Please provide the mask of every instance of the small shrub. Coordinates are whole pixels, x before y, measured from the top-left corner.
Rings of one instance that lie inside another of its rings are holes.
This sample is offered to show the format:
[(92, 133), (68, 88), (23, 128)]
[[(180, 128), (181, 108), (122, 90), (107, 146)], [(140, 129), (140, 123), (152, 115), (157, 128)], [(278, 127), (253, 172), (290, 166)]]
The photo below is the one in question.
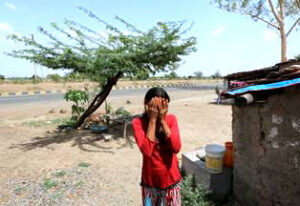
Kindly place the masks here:
[(27, 83), (28, 80), (27, 80), (23, 78), (13, 78), (12, 81), (13, 84), (23, 84)]
[(76, 187), (80, 187), (85, 183), (83, 181), (80, 181), (76, 183), (75, 185)]
[(54, 82), (60, 82), (64, 79), (58, 74), (49, 74), (48, 76), (47, 74), (47, 79), (49, 79)]
[(59, 171), (55, 173), (54, 174), (55, 177), (61, 177), (67, 174), (66, 173), (66, 172), (62, 170)]
[(60, 109), (59, 113), (60, 112), (62, 114), (66, 113), (67, 111), (64, 109)]
[(130, 112), (128, 112), (124, 107), (120, 107), (116, 109), (118, 110), (115, 111), (115, 114), (120, 115), (123, 117), (125, 117), (125, 118), (130, 116)]
[(182, 182), (181, 194), (182, 200), (182, 205), (185, 206), (212, 206), (215, 204), (211, 201), (210, 201), (208, 197), (210, 193), (209, 191), (204, 189), (200, 184), (196, 184), (194, 176), (188, 176), (184, 178)]
[(83, 112), (84, 112), (88, 102), (88, 95), (85, 91), (75, 90), (70, 90), (64, 95), (64, 99), (67, 101), (71, 101), (75, 104), (72, 105), (72, 116), (71, 120), (77, 121), (80, 117)]
[(0, 75), (0, 82), (4, 81), (5, 80), (5, 76), (4, 75)]
[(36, 75), (34, 75), (30, 78), (32, 82), (32, 83), (36, 84), (37, 83), (41, 83), (43, 80), (40, 76)]
[(77, 165), (82, 168), (86, 168), (91, 166), (91, 164), (86, 162), (82, 162)]
[(106, 100), (105, 102), (105, 114), (111, 114), (113, 110), (113, 108), (109, 102), (108, 104)]
[(23, 191), (27, 188), (20, 186), (16, 186), (14, 190), (14, 193), (18, 195), (20, 195), (22, 192)]
[(58, 182), (55, 181), (50, 179), (45, 179), (43, 183), (43, 187), (47, 190), (53, 187), (54, 187), (58, 186)]

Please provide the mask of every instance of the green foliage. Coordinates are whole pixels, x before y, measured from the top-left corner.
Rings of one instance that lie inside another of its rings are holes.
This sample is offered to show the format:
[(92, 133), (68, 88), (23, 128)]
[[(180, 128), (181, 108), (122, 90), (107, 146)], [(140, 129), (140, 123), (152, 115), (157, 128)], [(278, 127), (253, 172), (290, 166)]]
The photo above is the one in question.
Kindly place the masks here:
[(33, 84), (34, 83), (41, 83), (43, 80), (40, 76), (36, 75), (32, 75), (32, 77), (30, 78)]
[(150, 75), (149, 72), (150, 71), (143, 70), (139, 70), (136, 75), (136, 79), (139, 80), (144, 80), (148, 79)]
[(228, 11), (250, 16), (254, 21), (259, 21), (265, 23), (269, 27), (273, 28), (277, 33), (280, 37), (281, 45), (281, 61), (287, 61), (287, 39), (293, 30), (299, 28), (300, 24), (300, 0), (237, 0), (212, 0), (210, 1), (216, 4), (221, 8)]
[(108, 104), (106, 100), (105, 102), (105, 113), (104, 117), (105, 121), (107, 127), (109, 127), (110, 121), (110, 114), (114, 113), (113, 112), (113, 108), (109, 102)]
[(72, 106), (72, 116), (71, 120), (75, 120), (75, 121), (79, 119), (81, 114), (85, 111), (86, 104), (88, 103), (88, 95), (85, 91), (75, 90), (70, 90), (64, 95), (64, 99), (67, 101), (70, 101), (74, 103)]
[(54, 82), (60, 82), (64, 79), (58, 74), (49, 74), (48, 76), (47, 74), (47, 79), (49, 79)]
[(66, 124), (70, 124), (70, 120), (67, 118), (56, 118), (58, 119), (46, 120), (41, 120), (27, 121), (22, 123), (22, 125), (24, 125), (34, 127), (46, 127), (56, 125)]
[(82, 187), (84, 183), (83, 181), (80, 181), (76, 183), (75, 186), (78, 187)]
[[(211, 2), (215, 3), (221, 8), (231, 12), (239, 12), (239, 13), (248, 15), (256, 21), (261, 19), (262, 18), (271, 22), (276, 22), (276, 20), (272, 13), (269, 2), (260, 0), (259, 1), (255, 0), (211, 0)], [(293, 0), (285, 0), (283, 6), (285, 9), (284, 15), (287, 17), (291, 16), (292, 17), (297, 17), (298, 19), (299, 15), (300, 9), (297, 1)], [(279, 9), (280, 5), (284, 1), (272, 0), (271, 1), (277, 12)]]
[(294, 58), (298, 59), (296, 60), (300, 60), (300, 54)]
[(215, 73), (210, 76), (214, 79), (218, 79), (222, 78), (222, 76), (219, 71), (216, 71)]
[(85, 168), (92, 166), (91, 165), (91, 164), (86, 162), (82, 162), (78, 164), (78, 167)]
[(105, 110), (106, 114), (111, 114), (113, 110), (113, 109), (110, 103), (107, 103), (107, 101), (105, 101)]
[(5, 76), (4, 75), (0, 75), (0, 82), (4, 81), (5, 80)]
[(72, 72), (64, 76), (64, 80), (70, 82), (81, 82), (88, 78), (87, 76), (86, 78), (86, 74), (82, 74), (78, 72)]
[(28, 79), (20, 78), (11, 78), (11, 83), (16, 84), (24, 84), (29, 82)]
[(203, 73), (200, 71), (196, 71), (198, 72), (194, 72), (195, 77), (198, 78), (202, 78), (203, 77)]
[(56, 177), (62, 177), (66, 175), (66, 171), (62, 170), (55, 172), (54, 175)]
[[(72, 74), (77, 73), (94, 81), (105, 84), (106, 80), (119, 74), (141, 78), (146, 78), (150, 74), (154, 75), (158, 72), (165, 72), (176, 68), (182, 57), (196, 50), (195, 47), (196, 41), (195, 37), (182, 38), (188, 30), (183, 29), (184, 22), (159, 22), (147, 31), (142, 31), (138, 29), (131, 24), (116, 16), (116, 20), (125, 26), (129, 34), (122, 32), (123, 28), (119, 29), (96, 16), (95, 14), (85, 8), (79, 7), (79, 9), (103, 26), (108, 37), (103, 36), (99, 33), (89, 28), (74, 21), (68, 20), (65, 21), (65, 29), (54, 23), (51, 24), (52, 28), (57, 31), (57, 35), (52, 34), (43, 28), (39, 28), (39, 32), (48, 37), (51, 43), (46, 46), (29, 37), (20, 37), (16, 35), (11, 35), (8, 37), (18, 43), (24, 44), (26, 48), (21, 50), (15, 50), (7, 54), (14, 57), (22, 58), (43, 66), (54, 69), (62, 69), (71, 70)], [(62, 34), (69, 38), (67, 43), (55, 37)]]
[(116, 111), (115, 110), (115, 114), (120, 115), (123, 117), (125, 117), (125, 118), (130, 116), (130, 112), (129, 112), (123, 107), (118, 107)]
[(178, 77), (175, 71), (171, 71), (173, 72), (169, 72), (171, 73), (169, 74), (164, 75), (165, 78), (168, 79), (174, 79), (178, 78)]
[(54, 187), (58, 186), (58, 182), (50, 179), (45, 179), (43, 183), (43, 187), (47, 190), (53, 187)]
[(196, 184), (194, 176), (188, 176), (183, 179), (182, 184), (181, 192), (182, 204), (184, 206), (212, 206), (214, 205), (212, 201), (209, 200), (209, 191), (204, 189), (200, 184)]
[(14, 190), (14, 193), (18, 195), (19, 195), (24, 191), (26, 191), (26, 187), (20, 186), (16, 186)]

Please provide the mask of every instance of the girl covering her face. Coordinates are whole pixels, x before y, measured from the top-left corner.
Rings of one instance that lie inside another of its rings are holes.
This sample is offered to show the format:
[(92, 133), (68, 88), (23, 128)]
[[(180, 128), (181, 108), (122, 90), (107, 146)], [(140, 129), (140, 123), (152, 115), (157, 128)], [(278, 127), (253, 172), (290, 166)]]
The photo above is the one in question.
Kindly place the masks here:
[(141, 182), (143, 206), (172, 205), (181, 205), (180, 188), (181, 177), (178, 166), (178, 160), (176, 155), (180, 150), (181, 144), (177, 120), (175, 115), (168, 114), (168, 109), (170, 98), (167, 93), (163, 88), (156, 87), (151, 89), (146, 93), (144, 101), (145, 111), (142, 117), (134, 119), (132, 123), (135, 139), (143, 157), (142, 178)]

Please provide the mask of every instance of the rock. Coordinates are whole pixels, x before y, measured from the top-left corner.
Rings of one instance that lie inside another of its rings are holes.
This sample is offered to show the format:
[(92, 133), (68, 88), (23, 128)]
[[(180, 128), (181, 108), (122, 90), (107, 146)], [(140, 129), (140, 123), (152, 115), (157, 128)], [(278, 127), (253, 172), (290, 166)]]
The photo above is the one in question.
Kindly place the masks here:
[(68, 111), (64, 109), (60, 109), (59, 113), (60, 112), (62, 114), (66, 113)]
[(54, 113), (55, 111), (53, 107), (50, 111), (49, 109), (49, 113)]
[(104, 140), (106, 141), (110, 141), (112, 139), (112, 135), (110, 134), (103, 134)]

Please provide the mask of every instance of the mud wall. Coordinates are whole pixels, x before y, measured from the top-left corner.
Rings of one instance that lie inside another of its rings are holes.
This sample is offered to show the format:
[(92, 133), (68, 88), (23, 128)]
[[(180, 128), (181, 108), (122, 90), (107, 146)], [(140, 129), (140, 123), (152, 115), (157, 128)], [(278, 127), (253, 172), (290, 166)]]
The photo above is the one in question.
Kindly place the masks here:
[(276, 205), (286, 205), (291, 206), (300, 204), (300, 88), (287, 88), (283, 94), (273, 95), (269, 97), (266, 104), (241, 107), (233, 106), (233, 140), (235, 148), (234, 151), (234, 175), (233, 186), (234, 196), (238, 203), (242, 205), (252, 206), (257, 205), (267, 206)]

